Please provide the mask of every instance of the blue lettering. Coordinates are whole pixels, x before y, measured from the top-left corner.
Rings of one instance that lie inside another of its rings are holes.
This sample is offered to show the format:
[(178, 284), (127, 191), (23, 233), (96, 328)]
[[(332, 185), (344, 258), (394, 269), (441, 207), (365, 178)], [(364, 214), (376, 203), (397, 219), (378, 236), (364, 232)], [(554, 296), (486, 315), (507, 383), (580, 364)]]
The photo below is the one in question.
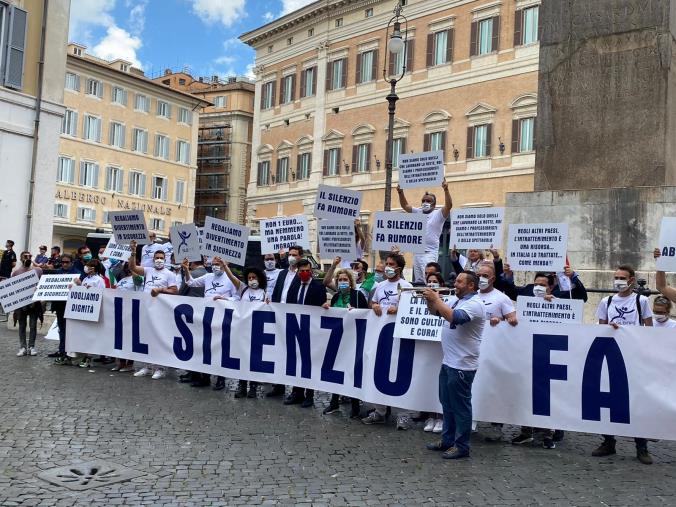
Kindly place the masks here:
[(564, 335), (533, 334), (532, 387), (532, 393), (533, 415), (551, 416), (551, 399), (550, 384), (551, 380), (567, 380), (567, 365), (551, 364), (550, 354), (551, 350), (568, 351), (568, 336)]
[(321, 380), (324, 381), (342, 385), (344, 382), (344, 372), (333, 369), (343, 335), (343, 319), (332, 317), (321, 317), (321, 328), (331, 330), (323, 363), (321, 369)]
[(356, 333), (356, 346), (354, 366), (354, 387), (361, 388), (363, 379), (363, 360), (365, 341), (367, 323), (367, 319), (355, 319)]
[(221, 328), (222, 331), (221, 336), (221, 367), (237, 370), (240, 370), (240, 362), (239, 358), (235, 358), (230, 355), (232, 319), (233, 311), (232, 309), (225, 309), (224, 315)]
[(300, 350), (301, 364), (301, 378), (311, 379), (311, 356), (310, 333), (310, 316), (306, 314), (300, 314), (300, 325), (293, 314), (289, 313), (286, 316), (286, 348), (287, 352), (286, 367), (286, 375), (291, 376), (296, 376), (296, 342)]
[(250, 369), (252, 372), (269, 373), (274, 373), (274, 362), (262, 360), (264, 345), (275, 345), (275, 334), (267, 333), (264, 332), (264, 327), (266, 323), (275, 323), (275, 313), (267, 311), (253, 311), (251, 319), (251, 342)]
[(194, 349), (193, 344), (193, 336), (188, 325), (193, 323), (193, 315), (194, 311), (192, 306), (188, 304), (182, 304), (174, 307), (174, 317), (175, 323), (181, 335), (180, 337), (174, 337), (173, 344), (173, 350), (176, 357), (182, 361), (187, 361), (192, 358)]
[(400, 339), (400, 346), (399, 355), (397, 359), (397, 375), (394, 382), (389, 380), (390, 374), (390, 366), (392, 355), (394, 339), (393, 334), (395, 323), (389, 323), (382, 327), (378, 342), (375, 361), (374, 372), (374, 382), (377, 389), (384, 394), (391, 396), (401, 396), (405, 394), (410, 387), (412, 377), (413, 363), (415, 351), (415, 340), (411, 339)]
[(211, 351), (212, 331), (211, 326), (214, 312), (214, 308), (206, 306), (204, 310), (204, 314), (202, 320), (203, 329), (202, 346), (202, 363), (206, 365), (211, 365)]
[(114, 299), (115, 324), (114, 335), (114, 348), (117, 350), (122, 350), (123, 346), (123, 299), (118, 297)]
[(140, 333), (140, 300), (136, 299), (132, 299), (132, 352), (142, 354), (148, 354), (148, 345), (141, 342)]

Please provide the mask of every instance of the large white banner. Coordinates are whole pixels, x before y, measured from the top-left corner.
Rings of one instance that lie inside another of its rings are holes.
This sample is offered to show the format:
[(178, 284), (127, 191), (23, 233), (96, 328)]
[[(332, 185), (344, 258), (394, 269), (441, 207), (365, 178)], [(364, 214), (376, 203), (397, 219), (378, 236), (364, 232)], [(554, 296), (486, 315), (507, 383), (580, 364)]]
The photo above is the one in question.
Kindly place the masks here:
[(657, 270), (669, 272), (676, 272), (676, 217), (662, 217), (658, 246), (661, 252), (661, 256), (656, 261), (656, 266)]
[[(371, 310), (324, 309), (304, 306), (207, 300), (165, 295), (153, 298), (146, 294), (105, 289), (100, 322), (70, 321), (67, 328), (66, 350), (111, 356), (236, 378), (312, 388), (406, 409), (440, 412), (437, 384), (442, 355), (441, 344), (429, 341), (393, 338), (394, 316), (377, 317)], [(616, 330), (609, 326), (564, 324), (520, 324), (514, 328), (503, 322), (495, 327), (485, 326), (480, 365), (473, 389), (474, 419), (479, 420), (594, 433), (676, 440), (676, 398), (673, 394), (673, 373), (676, 369), (676, 342), (670, 329), (623, 326)]]
[(502, 247), (504, 212), (504, 208), (464, 208), (452, 210), (451, 219), (451, 237), (449, 243), (459, 249), (498, 249)]
[(507, 259), (513, 271), (563, 271), (566, 263), (566, 257), (568, 238), (568, 224), (562, 223), (546, 223), (542, 224), (509, 224)]
[(394, 212), (375, 212), (375, 225), (373, 231), (373, 237), (372, 248), (377, 251), (389, 251), (394, 247), (404, 253), (408, 252), (413, 253), (425, 253), (425, 235), (427, 224), (428, 216), (421, 213), (417, 214)]

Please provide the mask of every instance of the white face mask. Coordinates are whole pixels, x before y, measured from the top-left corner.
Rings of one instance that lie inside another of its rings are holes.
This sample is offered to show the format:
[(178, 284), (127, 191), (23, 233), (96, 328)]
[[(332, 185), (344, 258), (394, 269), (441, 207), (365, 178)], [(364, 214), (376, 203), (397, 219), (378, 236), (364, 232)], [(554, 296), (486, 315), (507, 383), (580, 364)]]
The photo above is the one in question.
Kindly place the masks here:
[(248, 283), (249, 288), (253, 289), (257, 289), (259, 287), (259, 283), (258, 280), (249, 280)]
[(655, 315), (655, 320), (660, 323), (664, 323), (668, 321), (669, 320), (669, 316), (667, 315)]
[(392, 278), (396, 276), (396, 269), (392, 267), (388, 266), (387, 267), (386, 266), (384, 270), (386, 278)]
[(159, 270), (163, 269), (165, 265), (165, 260), (161, 259), (158, 259), (154, 260), (154, 267)]
[(267, 260), (265, 261), (264, 262), (266, 271), (267, 270), (271, 270), (275, 269), (276, 263), (276, 261), (274, 260)]
[(426, 285), (430, 288), (439, 288), (440, 286), (440, 284), (435, 282), (431, 282)]
[(289, 255), (288, 258), (288, 262), (289, 266), (295, 266), (298, 261), (297, 257), (294, 255)]
[(614, 289), (621, 292), (622, 291), (626, 290), (629, 286), (627, 280), (614, 280), (613, 283)]
[(84, 273), (87, 274), (91, 274), (92, 272), (92, 268), (88, 266), (85, 266), (84, 269)]
[(484, 290), (488, 288), (490, 284), (489, 283), (489, 279), (485, 277), (479, 277), (479, 281), (478, 285), (480, 290)]
[(212, 273), (216, 276), (221, 276), (223, 273), (221, 266), (217, 265), (213, 265), (212, 268)]
[(535, 297), (544, 297), (547, 293), (547, 288), (543, 286), (537, 285), (536, 284), (533, 288), (533, 293)]
[(421, 204), (421, 207), (422, 211), (427, 212), (425, 211), (429, 211), (433, 208), (432, 207), (431, 203), (425, 202)]

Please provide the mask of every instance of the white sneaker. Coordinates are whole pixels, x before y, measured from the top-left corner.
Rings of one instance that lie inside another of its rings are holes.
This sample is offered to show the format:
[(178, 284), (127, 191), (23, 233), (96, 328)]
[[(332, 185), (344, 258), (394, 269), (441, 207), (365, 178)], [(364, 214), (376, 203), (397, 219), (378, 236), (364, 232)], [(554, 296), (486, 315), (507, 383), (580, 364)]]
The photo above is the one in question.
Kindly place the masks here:
[(155, 380), (164, 378), (165, 376), (166, 378), (166, 371), (163, 369), (156, 369), (152, 376), (152, 379), (156, 379)]
[(146, 376), (151, 374), (151, 372), (150, 368), (144, 367), (134, 373), (133, 376), (137, 377), (141, 377)]
[(34, 347), (30, 347), (28, 352), (30, 356), (37, 356), (37, 352), (35, 348)]
[(135, 369), (131, 366), (127, 366), (119, 369), (119, 372), (130, 372), (134, 370)]
[(443, 429), (443, 419), (436, 419), (435, 423), (434, 421), (433, 433), (439, 434), (442, 433)]
[(433, 418), (428, 418), (425, 423), (425, 425), (423, 431), (426, 432), (432, 432), (432, 431), (434, 428), (435, 423), (435, 419)]
[(17, 355), (17, 357), (25, 356), (27, 355), (27, 351), (26, 348), (22, 347), (18, 352), (16, 355)]

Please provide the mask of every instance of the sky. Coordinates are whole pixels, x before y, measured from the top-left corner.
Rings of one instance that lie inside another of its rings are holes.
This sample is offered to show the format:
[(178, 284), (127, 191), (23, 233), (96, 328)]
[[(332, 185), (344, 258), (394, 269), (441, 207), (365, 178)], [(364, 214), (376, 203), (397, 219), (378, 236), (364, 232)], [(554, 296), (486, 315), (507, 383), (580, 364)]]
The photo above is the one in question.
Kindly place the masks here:
[(222, 77), (237, 75), (251, 77), (255, 51), (238, 40), (239, 35), (256, 28), (310, 3), (315, 0), (71, 0), (69, 41), (86, 45), (88, 53), (109, 60), (122, 58), (143, 69), (148, 77), (156, 77), (168, 68), (174, 71), (187, 70), (195, 77), (218, 75)]

